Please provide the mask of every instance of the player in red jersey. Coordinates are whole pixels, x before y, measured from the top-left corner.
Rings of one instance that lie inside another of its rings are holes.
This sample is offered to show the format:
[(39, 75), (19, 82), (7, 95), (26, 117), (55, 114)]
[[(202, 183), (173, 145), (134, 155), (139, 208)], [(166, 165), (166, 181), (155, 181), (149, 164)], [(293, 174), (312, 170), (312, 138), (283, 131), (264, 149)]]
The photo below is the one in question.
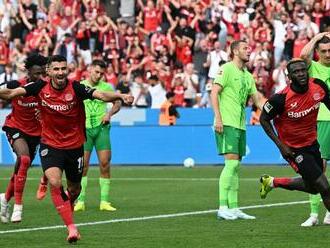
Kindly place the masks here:
[[(1, 221), (5, 223), (9, 222), (9, 201), (14, 195), (15, 202), (11, 219), (12, 222), (20, 222), (22, 219), (22, 215), (23, 205), (22, 198), (27, 175), (27, 171), (35, 156), (36, 150), (40, 140), (41, 128), (40, 122), (36, 119), (36, 113), (38, 106), (38, 100), (32, 96), (27, 98), (15, 97), (12, 101), (12, 111), (6, 118), (3, 128), (10, 144), (17, 157), (14, 172), (11, 177), (5, 193), (0, 194), (1, 214)], [(10, 81), (3, 84), (0, 88), (5, 88), (12, 89), (23, 86), (32, 81), (38, 80), (45, 72), (45, 66), (47, 62), (46, 58), (40, 55), (31, 55), (25, 62), (25, 67), (27, 71), (27, 77), (17, 81)]]
[[(56, 55), (49, 58), (47, 72), (49, 77), (49, 81), (39, 81), (14, 89), (0, 90), (0, 98), (9, 99), (20, 96), (35, 96), (40, 102), (41, 123), (42, 127), (40, 150), (41, 163), (45, 174), (49, 182), (52, 201), (66, 226), (68, 230), (68, 235), (67, 239), (70, 243), (75, 242), (80, 239), (80, 235), (73, 221), (73, 203), (80, 193), (80, 185), (83, 167), (83, 145), (85, 141), (85, 114), (83, 100), (88, 99), (97, 99), (108, 102), (117, 100), (121, 100), (130, 105), (134, 101), (133, 96), (106, 91), (92, 89), (75, 81), (67, 81), (68, 70), (66, 58), (60, 55)], [(67, 181), (67, 191), (64, 191), (62, 184), (62, 176), (64, 170)]]
[[(293, 168), (301, 177), (288, 178), (290, 177), (280, 178), (265, 175), (260, 178), (261, 186), (260, 194), (261, 198), (265, 198), (269, 191), (277, 187), (289, 190), (296, 190), (314, 194), (320, 193), (324, 204), (328, 211), (330, 211), (330, 188), (329, 183), (323, 171), (323, 161), (319, 149), (319, 145), (317, 141), (317, 130), (316, 126), (318, 110), (321, 102), (324, 103), (330, 110), (330, 99), (329, 91), (325, 83), (318, 79), (309, 78), (307, 68), (307, 64), (302, 60), (296, 59), (289, 62), (287, 66), (288, 76), (291, 81), (290, 85), (280, 92), (274, 95), (265, 103), (260, 119), (260, 123), (267, 134), (274, 142), (278, 147), (284, 159), (286, 159)], [(273, 121), (277, 134), (275, 132), (271, 120)]]

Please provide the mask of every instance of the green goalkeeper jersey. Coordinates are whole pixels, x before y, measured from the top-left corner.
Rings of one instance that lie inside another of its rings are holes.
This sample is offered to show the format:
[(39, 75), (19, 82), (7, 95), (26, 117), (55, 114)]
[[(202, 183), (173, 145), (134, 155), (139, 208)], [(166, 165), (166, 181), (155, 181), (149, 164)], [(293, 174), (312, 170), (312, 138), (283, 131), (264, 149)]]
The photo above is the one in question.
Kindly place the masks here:
[[(319, 79), (325, 82), (329, 89), (330, 89), (330, 67), (325, 66), (318, 62), (314, 61), (313, 60), (308, 70), (309, 74), (310, 77)], [(321, 104), (318, 114), (318, 116), (317, 120), (320, 121), (330, 121), (330, 112), (324, 104)]]
[(220, 67), (219, 72), (215, 78), (214, 83), (218, 84), (222, 86), (222, 90), (218, 96), (219, 106), (220, 112), (222, 117), (223, 125), (229, 126), (240, 129), (244, 130), (246, 129), (245, 110), (246, 104), (249, 96), (257, 92), (256, 88), (255, 81), (252, 75), (247, 69), (241, 70), (232, 62), (228, 62)]
[[(84, 101), (86, 117), (86, 128), (92, 128), (100, 126), (102, 122), (102, 119), (107, 112), (107, 103), (96, 99), (92, 100), (88, 99)], [(90, 84), (88, 80), (84, 80), (80, 83), (86, 85), (94, 89), (105, 91), (114, 91), (112, 85), (104, 81), (99, 81), (97, 85), (93, 86)]]

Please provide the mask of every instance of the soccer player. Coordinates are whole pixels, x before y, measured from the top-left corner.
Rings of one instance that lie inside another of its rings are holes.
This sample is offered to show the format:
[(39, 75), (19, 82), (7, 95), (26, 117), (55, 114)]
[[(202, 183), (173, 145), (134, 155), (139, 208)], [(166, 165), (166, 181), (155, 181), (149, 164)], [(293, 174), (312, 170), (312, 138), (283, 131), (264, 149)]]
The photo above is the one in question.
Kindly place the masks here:
[[(85, 199), (87, 183), (87, 174), (89, 167), (90, 156), (94, 146), (96, 150), (99, 161), (100, 171), (99, 186), (100, 184), (101, 199), (99, 209), (107, 211), (114, 211), (116, 210), (109, 201), (110, 181), (110, 166), (111, 154), (110, 131), (110, 118), (119, 111), (121, 107), (121, 101), (119, 100), (115, 101), (110, 111), (107, 111), (107, 103), (96, 99), (94, 100), (88, 99), (84, 101), (86, 116), (86, 134), (87, 138), (84, 147), (84, 166), (81, 184), (81, 191), (73, 211), (85, 211)], [(94, 60), (90, 67), (90, 74), (87, 80), (82, 81), (81, 83), (95, 89), (113, 92), (113, 87), (108, 83), (102, 80), (102, 78), (106, 69), (106, 64), (100, 60)]]
[[(330, 211), (330, 187), (323, 170), (323, 162), (319, 148), (316, 125), (319, 106), (322, 101), (329, 110), (330, 106), (329, 90), (326, 84), (319, 79), (309, 78), (307, 68), (307, 63), (300, 59), (296, 59), (289, 62), (287, 66), (288, 76), (291, 82), (285, 89), (271, 97), (265, 104), (260, 118), (260, 122), (267, 135), (272, 139), (279, 149), (284, 159), (286, 159), (295, 171), (302, 176), (291, 178), (287, 177), (281, 178), (265, 175), (260, 178), (261, 185), (260, 196), (264, 199), (273, 188), (281, 188), (289, 190), (297, 190), (313, 194), (320, 193), (324, 204), (328, 211)], [(274, 126), (276, 130), (275, 134)]]
[[(80, 237), (78, 230), (73, 221), (73, 203), (80, 193), (80, 186), (83, 167), (83, 146), (85, 139), (85, 114), (83, 101), (86, 99), (97, 99), (108, 102), (112, 101), (121, 100), (129, 104), (133, 103), (134, 98), (129, 95), (121, 94), (93, 89), (78, 82), (67, 80), (68, 71), (67, 62), (65, 57), (58, 55), (49, 57), (47, 71), (50, 80), (44, 81), (41, 80), (15, 89), (4, 89), (0, 90), (0, 98), (5, 99), (10, 99), (21, 96), (35, 96), (41, 104), (40, 109), (42, 130), (41, 135), (40, 154), (42, 167), (50, 185), (51, 198), (60, 216), (67, 227), (68, 233), (67, 239), (69, 243), (76, 242)], [(62, 176), (64, 170), (65, 172), (67, 184), (67, 191), (64, 191), (62, 184)]]
[(216, 141), (218, 153), (225, 156), (225, 166), (221, 173), (219, 181), (219, 209), (217, 213), (218, 218), (227, 220), (244, 219), (255, 219), (255, 217), (244, 213), (238, 208), (239, 172), (240, 162), (246, 151), (246, 143), (245, 108), (247, 100), (251, 95), (255, 105), (261, 108), (259, 101), (254, 79), (252, 75), (248, 71), (245, 64), (249, 61), (250, 51), (248, 45), (245, 41), (239, 40), (232, 43), (230, 47), (232, 57), (232, 61), (221, 66), (220, 70), (213, 83), (211, 94), (211, 99), (215, 117), (214, 124)]
[[(330, 88), (330, 33), (320, 33), (313, 38), (303, 49), (300, 56), (308, 65), (308, 72), (310, 77), (317, 78), (321, 80), (326, 83), (328, 88)], [(330, 113), (328, 109), (322, 104), (321, 104), (318, 115), (317, 122), (318, 137), (317, 137), (320, 147), (321, 155), (324, 161), (324, 171), (326, 168), (326, 161), (330, 159)], [(311, 210), (310, 217), (305, 221), (300, 225), (306, 227), (317, 225), (319, 221), (318, 219), (318, 215), (321, 197), (318, 193), (317, 195), (310, 195), (310, 206)], [(318, 61), (314, 61), (311, 59), (313, 55), (315, 49), (319, 57)], [(326, 224), (330, 224), (330, 215), (326, 214), (323, 223)]]
[[(12, 111), (6, 118), (3, 128), (10, 144), (17, 157), (14, 171), (8, 185), (5, 193), (0, 194), (1, 212), (1, 221), (5, 223), (9, 222), (9, 201), (14, 195), (15, 201), (11, 218), (11, 222), (18, 222), (22, 221), (23, 201), (23, 195), (28, 169), (35, 156), (36, 151), (40, 141), (41, 127), (39, 120), (37, 120), (36, 112), (38, 108), (38, 101), (34, 96), (24, 98), (16, 97), (12, 100)], [(22, 87), (30, 82), (38, 80), (45, 72), (45, 66), (47, 62), (46, 58), (40, 55), (32, 55), (27, 58), (25, 62), (25, 68), (27, 71), (27, 76), (24, 78), (17, 81), (10, 81), (1, 85), (2, 89), (6, 88), (11, 89)]]

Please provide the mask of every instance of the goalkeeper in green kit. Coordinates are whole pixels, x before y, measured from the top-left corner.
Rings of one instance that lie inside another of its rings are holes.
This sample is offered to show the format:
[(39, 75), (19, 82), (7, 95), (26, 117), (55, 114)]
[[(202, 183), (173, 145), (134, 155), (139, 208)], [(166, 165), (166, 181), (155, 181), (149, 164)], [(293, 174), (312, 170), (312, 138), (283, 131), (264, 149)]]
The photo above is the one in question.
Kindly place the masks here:
[[(301, 53), (300, 57), (305, 60), (309, 67), (308, 70), (309, 76), (315, 78), (319, 79), (325, 82), (330, 90), (330, 32), (325, 32), (317, 35), (308, 43), (306, 44)], [(321, 104), (318, 115), (317, 122), (317, 128), (318, 140), (320, 147), (321, 155), (324, 161), (324, 172), (326, 167), (326, 161), (330, 159), (330, 113), (328, 109), (322, 104)], [(310, 195), (310, 202), (311, 212), (310, 216), (306, 221), (301, 224), (301, 226), (306, 227), (314, 226), (318, 224), (318, 215), (321, 197), (318, 193), (317, 195)], [(327, 211), (323, 221), (324, 224), (330, 224), (330, 212)], [(319, 57), (318, 61), (313, 61), (312, 58), (315, 49)]]
[[(74, 211), (85, 211), (85, 202), (87, 183), (87, 175), (91, 153), (95, 146), (99, 162), (100, 170), (100, 175), (99, 182), (101, 191), (100, 210), (109, 211), (115, 211), (116, 209), (111, 204), (109, 199), (110, 185), (110, 165), (111, 155), (110, 132), (110, 118), (121, 109), (121, 101), (116, 101), (109, 112), (107, 110), (107, 104), (96, 99), (94, 100), (86, 100), (84, 101), (86, 116), (86, 134), (87, 138), (84, 147), (84, 166), (81, 184), (82, 189), (77, 202), (74, 208)], [(90, 67), (90, 74), (87, 80), (83, 81), (80, 83), (96, 89), (106, 91), (113, 91), (113, 87), (108, 83), (101, 80), (104, 74), (107, 65), (102, 60), (94, 60)]]

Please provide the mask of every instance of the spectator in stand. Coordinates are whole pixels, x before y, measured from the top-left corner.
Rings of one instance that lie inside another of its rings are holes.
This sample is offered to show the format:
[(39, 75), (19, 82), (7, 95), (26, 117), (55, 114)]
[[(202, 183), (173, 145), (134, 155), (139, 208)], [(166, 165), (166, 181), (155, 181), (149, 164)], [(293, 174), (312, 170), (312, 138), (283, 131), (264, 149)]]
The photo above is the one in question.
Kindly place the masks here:
[(5, 65), (8, 63), (9, 55), (9, 48), (6, 39), (3, 34), (4, 33), (0, 32), (0, 73), (3, 73), (5, 69)]
[(80, 54), (84, 61), (85, 65), (90, 65), (92, 61), (92, 54), (90, 48), (90, 22), (80, 22), (78, 30), (76, 35), (76, 39), (78, 47), (78, 51), (76, 51)]
[(271, 20), (274, 27), (274, 35), (275, 35), (273, 44), (274, 48), (274, 66), (277, 67), (280, 62), (281, 61), (285, 45), (286, 27), (287, 20), (288, 16), (286, 13), (282, 13), (279, 20), (273, 19), (275, 20)]
[(216, 76), (218, 72), (219, 67), (219, 63), (223, 61), (228, 61), (228, 56), (226, 52), (222, 50), (221, 51), (221, 46), (220, 42), (215, 42), (214, 45), (214, 50), (210, 52), (209, 53), (207, 58), (206, 67), (210, 67), (209, 68), (208, 76), (212, 82)]
[(297, 58), (299, 57), (301, 52), (303, 48), (309, 41), (307, 37), (307, 33), (305, 29), (300, 31), (297, 37), (294, 42), (293, 49), (293, 58)]
[(163, 103), (165, 102), (166, 98), (166, 92), (164, 88), (163, 82), (161, 82), (159, 81), (157, 76), (153, 75), (148, 78), (148, 80), (149, 88), (148, 88), (151, 98), (151, 108), (160, 108)]
[(179, 107), (183, 107), (185, 106), (184, 95), (185, 89), (183, 79), (183, 74), (180, 73), (175, 75), (172, 81), (172, 87), (174, 95), (174, 105)]
[(114, 89), (118, 84), (118, 77), (116, 73), (115, 74), (113, 66), (112, 64), (108, 64), (105, 72), (105, 81), (110, 83), (110, 85), (111, 83)]
[(190, 63), (186, 65), (185, 68), (183, 76), (183, 80), (185, 89), (184, 96), (185, 106), (188, 107), (192, 107), (195, 103), (196, 94), (200, 91), (199, 90), (198, 77), (194, 70), (194, 65), (191, 63)]
[(207, 41), (203, 39), (204, 40), (197, 40), (194, 47), (194, 54), (193, 59), (194, 67), (197, 71), (199, 88), (199, 92), (204, 93), (205, 91), (205, 86), (207, 81), (208, 71), (208, 66), (207, 62), (208, 52)]
[(0, 75), (0, 84), (6, 83), (10, 81), (17, 80), (18, 80), (18, 76), (13, 70), (13, 65), (11, 64), (6, 64), (5, 69), (5, 71), (1, 74)]
[(133, 76), (133, 81), (130, 85), (130, 91), (131, 93), (134, 97), (134, 101), (132, 105), (138, 108), (147, 108), (148, 106), (148, 93), (149, 95), (148, 88), (148, 84), (144, 83), (143, 75), (139, 73)]
[(277, 68), (275, 68), (272, 74), (272, 78), (274, 83), (273, 90), (273, 94), (277, 93), (284, 89), (287, 85), (286, 72), (285, 74), (287, 63), (287, 61), (286, 60), (282, 60)]
[(67, 62), (69, 64), (75, 61), (75, 57), (77, 53), (77, 49), (75, 40), (73, 38), (70, 33), (66, 33), (62, 39), (56, 43), (56, 45), (53, 52), (54, 55), (61, 55), (67, 58)]

